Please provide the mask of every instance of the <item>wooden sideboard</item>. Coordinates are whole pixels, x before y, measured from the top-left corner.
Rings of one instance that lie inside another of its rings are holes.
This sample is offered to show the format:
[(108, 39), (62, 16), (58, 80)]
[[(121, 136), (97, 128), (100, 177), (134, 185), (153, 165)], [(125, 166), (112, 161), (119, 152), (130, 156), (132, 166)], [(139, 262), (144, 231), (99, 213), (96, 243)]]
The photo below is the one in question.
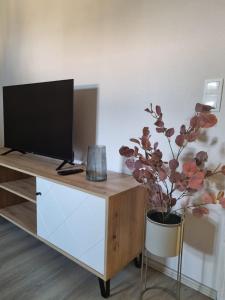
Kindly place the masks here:
[[(137, 257), (142, 251), (144, 231), (144, 189), (130, 176), (109, 171), (107, 181), (101, 182), (93, 182), (86, 180), (85, 172), (66, 176), (59, 176), (55, 170), (59, 163), (58, 160), (48, 158), (32, 154), (22, 154), (15, 152), (4, 156), (0, 155), (0, 216), (8, 220), (77, 263), (97, 276), (99, 280), (102, 296), (107, 298), (110, 294), (110, 279), (120, 271), (131, 261)], [(2, 148), (0, 154), (7, 150)]]

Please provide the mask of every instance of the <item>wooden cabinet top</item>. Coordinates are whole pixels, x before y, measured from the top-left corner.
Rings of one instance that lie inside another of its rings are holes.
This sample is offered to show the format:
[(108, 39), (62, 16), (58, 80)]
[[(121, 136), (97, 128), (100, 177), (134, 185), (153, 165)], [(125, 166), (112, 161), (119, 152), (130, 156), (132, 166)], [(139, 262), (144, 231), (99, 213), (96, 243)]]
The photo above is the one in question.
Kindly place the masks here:
[[(42, 156), (31, 154), (21, 154), (17, 152), (13, 152), (5, 156), (0, 155), (0, 166), (2, 166), (31, 175), (36, 177), (36, 176), (52, 180), (61, 184), (75, 188), (94, 194), (98, 196), (107, 198), (112, 196), (139, 186), (139, 184), (130, 176), (125, 174), (108, 171), (107, 177), (108, 175), (107, 181), (99, 182), (94, 182), (86, 180), (86, 172), (64, 176), (58, 175), (56, 169), (61, 162), (61, 161), (54, 159)], [(8, 150), (6, 148), (0, 148), (0, 154)]]

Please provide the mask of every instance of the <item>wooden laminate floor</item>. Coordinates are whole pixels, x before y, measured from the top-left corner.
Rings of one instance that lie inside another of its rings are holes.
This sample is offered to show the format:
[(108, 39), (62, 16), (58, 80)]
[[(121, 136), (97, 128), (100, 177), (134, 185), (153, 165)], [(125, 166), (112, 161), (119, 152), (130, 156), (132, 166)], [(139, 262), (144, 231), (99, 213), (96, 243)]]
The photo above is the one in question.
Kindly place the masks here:
[[(96, 277), (52, 249), (0, 217), (0, 300), (90, 300), (104, 299), (100, 297), (98, 283)], [(162, 290), (152, 290), (150, 295), (149, 291), (142, 297), (140, 297), (140, 289), (139, 285), (140, 275), (140, 270), (136, 269), (132, 263), (127, 268), (116, 276), (111, 283), (111, 300), (145, 300), (149, 299), (154, 300), (171, 300), (176, 299)], [(151, 283), (166, 288), (170, 288), (174, 286), (175, 282), (171, 279), (155, 271), (152, 270)], [(210, 299), (205, 296), (198, 293), (189, 288), (182, 286), (182, 300), (205, 300)]]

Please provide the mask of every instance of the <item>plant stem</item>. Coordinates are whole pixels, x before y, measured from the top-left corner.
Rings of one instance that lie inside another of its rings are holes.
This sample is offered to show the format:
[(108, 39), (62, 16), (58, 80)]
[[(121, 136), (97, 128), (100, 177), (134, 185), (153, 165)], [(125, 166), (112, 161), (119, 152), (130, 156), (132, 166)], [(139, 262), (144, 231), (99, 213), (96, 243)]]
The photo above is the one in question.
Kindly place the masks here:
[(183, 151), (186, 145), (183, 146), (182, 145), (178, 151), (177, 158), (176, 157), (177, 161), (179, 157)]
[(169, 193), (168, 186), (165, 180), (164, 179), (163, 183), (166, 188), (167, 192), (167, 196)]
[(219, 171), (215, 172), (213, 170), (213, 173), (209, 175), (205, 176), (208, 177), (210, 177), (223, 172)]
[(221, 164), (222, 163), (218, 164), (218, 166), (214, 169), (213, 173), (219, 172), (217, 170), (220, 168)]
[(167, 138), (169, 145), (173, 158), (174, 159), (175, 159), (175, 155), (171, 145), (171, 142), (169, 138)]
[(148, 159), (150, 154), (146, 151), (148, 150), (145, 150), (145, 158)]
[(177, 201), (181, 199), (185, 196), (186, 196), (184, 191), (177, 199)]
[(171, 198), (174, 190), (173, 187), (174, 187), (174, 183), (172, 183), (171, 186), (170, 196)]

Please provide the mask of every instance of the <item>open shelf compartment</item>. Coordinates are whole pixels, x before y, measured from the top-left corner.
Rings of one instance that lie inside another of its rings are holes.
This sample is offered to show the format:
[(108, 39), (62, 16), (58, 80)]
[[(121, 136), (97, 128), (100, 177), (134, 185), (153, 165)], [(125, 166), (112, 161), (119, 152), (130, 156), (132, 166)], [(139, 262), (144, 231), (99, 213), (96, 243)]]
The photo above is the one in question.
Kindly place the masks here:
[(27, 178), (15, 180), (13, 181), (4, 182), (0, 183), (0, 188), (4, 189), (21, 197), (25, 199), (35, 203), (36, 201), (36, 197), (35, 178), (33, 177), (27, 177)]
[(0, 216), (1, 216), (24, 230), (30, 234), (34, 236), (36, 236), (37, 232), (36, 215), (36, 206), (33, 202), (26, 201), (15, 205), (13, 205), (0, 209)]
[(0, 166), (0, 188), (12, 193), (25, 199), (35, 203), (36, 201), (36, 178), (18, 171)]

